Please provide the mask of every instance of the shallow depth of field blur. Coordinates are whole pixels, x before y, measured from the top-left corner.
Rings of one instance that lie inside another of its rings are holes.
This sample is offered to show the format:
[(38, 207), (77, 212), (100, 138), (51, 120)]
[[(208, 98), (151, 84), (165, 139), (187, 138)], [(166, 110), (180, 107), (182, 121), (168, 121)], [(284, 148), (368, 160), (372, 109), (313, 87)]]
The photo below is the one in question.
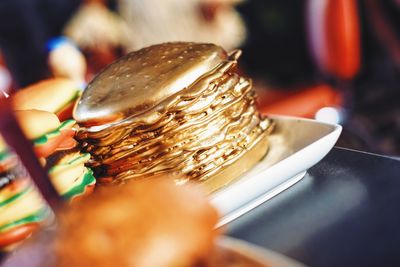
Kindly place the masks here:
[(156, 43), (171, 41), (215, 42), (228, 50), (241, 48), (243, 53), (239, 63), (241, 73), (252, 78), (259, 97), (259, 107), (266, 114), (279, 114), (312, 118), (323, 121), (342, 124), (344, 129), (338, 145), (344, 147), (400, 157), (400, 0), (301, 0), (297, 1), (287, 0), (105, 0), (1, 0), (0, 5), (0, 89), (5, 94), (9, 94), (39, 80), (53, 76), (68, 76), (84, 84), (106, 65), (128, 52)]

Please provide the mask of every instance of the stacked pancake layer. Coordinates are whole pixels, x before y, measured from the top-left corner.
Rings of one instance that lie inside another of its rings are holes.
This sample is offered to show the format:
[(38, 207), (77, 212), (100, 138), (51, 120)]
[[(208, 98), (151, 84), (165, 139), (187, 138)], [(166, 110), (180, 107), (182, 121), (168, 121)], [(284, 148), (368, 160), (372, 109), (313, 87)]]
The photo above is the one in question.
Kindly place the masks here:
[(166, 173), (186, 174), (179, 182), (194, 179), (202, 181), (207, 179), (223, 168), (238, 160), (244, 153), (253, 147), (270, 132), (272, 124), (270, 120), (260, 116), (255, 107), (254, 102), (255, 94), (250, 81), (238, 75), (235, 71), (236, 61), (239, 53), (233, 53), (227, 60), (221, 63), (215, 68), (202, 76), (189, 86), (142, 114), (129, 118), (117, 124), (99, 127), (83, 128), (77, 133), (77, 137), (82, 143), (86, 151), (91, 153), (93, 158), (89, 164), (93, 169), (99, 181), (116, 183), (126, 179), (146, 177)]

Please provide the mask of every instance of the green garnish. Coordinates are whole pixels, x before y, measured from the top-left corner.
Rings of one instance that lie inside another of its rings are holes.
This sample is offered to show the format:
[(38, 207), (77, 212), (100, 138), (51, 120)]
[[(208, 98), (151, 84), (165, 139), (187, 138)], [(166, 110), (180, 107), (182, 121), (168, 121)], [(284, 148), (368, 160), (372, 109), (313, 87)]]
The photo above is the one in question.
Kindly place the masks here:
[(28, 187), (28, 188), (8, 198), (1, 202), (0, 203), (0, 207), (2, 207), (6, 205), (15, 200), (24, 195), (32, 189), (33, 188)]
[(62, 168), (66, 168), (72, 165), (80, 163), (84, 163), (88, 161), (90, 158), (90, 154), (88, 153), (84, 153), (79, 156), (65, 163), (55, 165), (50, 168), (48, 172), (51, 173), (57, 170), (58, 169)]
[(54, 137), (59, 135), (63, 129), (68, 128), (75, 124), (77, 122), (74, 120), (67, 120), (63, 122), (56, 128), (56, 129), (37, 138), (33, 140), (34, 145), (40, 145), (46, 143), (49, 139), (54, 138)]
[(48, 217), (50, 213), (50, 210), (46, 207), (45, 207), (30, 215), (21, 219), (4, 225), (0, 227), (0, 232), (4, 232), (8, 230), (13, 227), (19, 226), (25, 224), (34, 222), (38, 222), (42, 221)]
[(59, 130), (63, 130), (65, 128), (69, 128), (76, 123), (76, 121), (71, 119), (67, 120), (66, 120), (62, 122), (61, 122), (60, 126), (58, 128)]
[(61, 196), (65, 199), (69, 199), (73, 197), (74, 196), (84, 193), (86, 186), (89, 185), (94, 184), (96, 180), (95, 179), (93, 175), (93, 171), (91, 169), (87, 168), (86, 169), (82, 182), (82, 183), (72, 188)]
[(67, 105), (68, 104), (75, 100), (80, 96), (81, 92), (81, 90), (77, 89), (75, 93), (69, 100), (64, 103), (60, 109), (55, 112), (56, 113), (60, 112), (63, 108), (64, 109)]
[(0, 162), (6, 159), (10, 156), (10, 150), (9, 152), (8, 148), (6, 148), (2, 151), (0, 151)]

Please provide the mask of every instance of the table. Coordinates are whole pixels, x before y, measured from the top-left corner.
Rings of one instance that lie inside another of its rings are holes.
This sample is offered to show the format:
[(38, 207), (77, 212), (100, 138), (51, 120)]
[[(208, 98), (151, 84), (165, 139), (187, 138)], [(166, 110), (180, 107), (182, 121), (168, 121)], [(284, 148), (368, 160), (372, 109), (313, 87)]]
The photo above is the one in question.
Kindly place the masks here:
[(309, 170), (307, 175), (301, 181), (282, 193), (231, 223), (227, 227), (227, 234), (233, 237), (239, 238), (286, 255), (310, 266), (400, 266), (400, 161), (392, 158), (338, 148), (335, 147), (323, 160)]

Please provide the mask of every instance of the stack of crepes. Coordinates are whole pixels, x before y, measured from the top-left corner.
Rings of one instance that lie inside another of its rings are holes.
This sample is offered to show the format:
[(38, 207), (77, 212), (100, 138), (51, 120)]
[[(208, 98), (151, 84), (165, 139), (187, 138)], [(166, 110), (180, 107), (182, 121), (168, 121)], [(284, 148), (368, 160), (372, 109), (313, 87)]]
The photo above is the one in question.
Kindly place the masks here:
[(6, 146), (0, 135), (0, 250), (10, 250), (17, 244), (32, 234), (33, 231), (38, 228), (39, 224), (43, 222), (49, 217), (50, 211), (36, 189), (31, 182), (26, 171), (22, 166), (15, 154)]
[(213, 189), (234, 179), (250, 168), (266, 154), (268, 146), (267, 136), (272, 129), (270, 120), (261, 116), (255, 106), (255, 94), (250, 80), (240, 76), (235, 69), (241, 51), (235, 51), (228, 55), (221, 47), (211, 44), (183, 43), (167, 43), (149, 47), (130, 53), (108, 67), (93, 80), (83, 94), (74, 112), (74, 117), (81, 126), (76, 138), (83, 144), (84, 149), (92, 154), (93, 158), (90, 165), (101, 182), (118, 182), (131, 178), (142, 178), (164, 173), (174, 173), (183, 178), (176, 182), (182, 183), (190, 179), (205, 181), (218, 181), (218, 186), (214, 183), (210, 185)]
[[(74, 120), (65, 118), (71, 118), (72, 107), (76, 100), (79, 92), (75, 83), (67, 79), (49, 79), (20, 90), (12, 97), (13, 105), (17, 119), (26, 137), (33, 142), (35, 152), (43, 166), (48, 172), (49, 177), (53, 185), (58, 192), (64, 199), (69, 200), (91, 193), (95, 184), (95, 180), (92, 170), (84, 165), (90, 158), (89, 153), (81, 153), (78, 142), (74, 139), (76, 124)], [(60, 118), (66, 119), (60, 123)]]

